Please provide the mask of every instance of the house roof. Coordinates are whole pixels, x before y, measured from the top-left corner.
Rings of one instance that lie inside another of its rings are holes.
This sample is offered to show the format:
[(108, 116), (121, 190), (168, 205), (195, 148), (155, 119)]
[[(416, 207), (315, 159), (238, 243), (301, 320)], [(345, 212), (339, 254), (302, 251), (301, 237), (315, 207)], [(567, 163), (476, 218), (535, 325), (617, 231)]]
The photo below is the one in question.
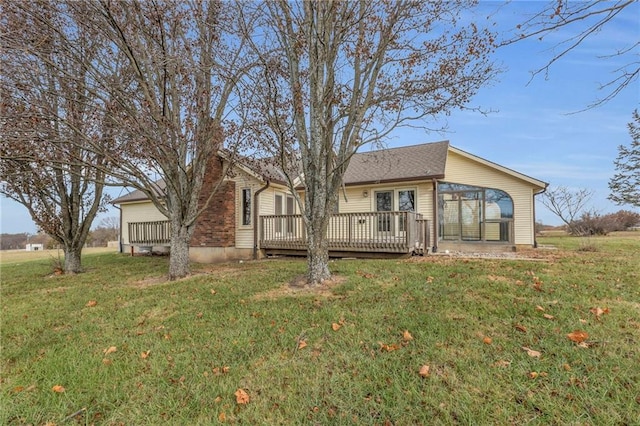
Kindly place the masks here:
[[(373, 184), (384, 182), (397, 182), (445, 178), (445, 170), (448, 152), (454, 152), (530, 183), (542, 190), (548, 185), (541, 181), (451, 146), (448, 141), (442, 141), (401, 147), (384, 149), (354, 154), (345, 173), (343, 181), (346, 186)], [(283, 173), (272, 159), (251, 159), (245, 158), (237, 163), (243, 169), (264, 179), (285, 184), (286, 179)], [(114, 204), (147, 200), (148, 198), (142, 191), (136, 190), (131, 193), (113, 200)], [(163, 179), (157, 182), (159, 192), (165, 189), (166, 184)]]
[[(111, 201), (111, 204), (118, 204), (132, 202), (149, 200), (149, 197), (143, 192), (139, 190), (135, 190), (125, 195)], [(166, 183), (163, 178), (153, 183), (157, 186), (157, 194), (163, 193), (166, 187)]]
[(440, 142), (430, 143), (358, 153), (353, 156), (345, 173), (344, 180), (344, 185), (355, 185), (384, 182), (404, 181), (424, 179), (443, 178), (449, 146), (448, 140)]

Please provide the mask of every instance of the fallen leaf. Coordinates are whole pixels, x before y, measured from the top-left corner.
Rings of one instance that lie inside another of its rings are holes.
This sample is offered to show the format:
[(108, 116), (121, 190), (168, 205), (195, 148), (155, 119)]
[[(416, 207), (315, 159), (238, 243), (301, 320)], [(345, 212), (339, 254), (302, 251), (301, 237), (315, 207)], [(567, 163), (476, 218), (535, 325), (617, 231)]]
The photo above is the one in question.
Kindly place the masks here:
[(572, 341), (576, 343), (581, 343), (585, 341), (588, 337), (588, 334), (585, 332), (580, 330), (576, 330), (571, 333), (567, 334), (567, 337)]
[(434, 277), (433, 276), (429, 276), (426, 278), (426, 282), (428, 283), (432, 283), (434, 281)]
[(420, 368), (419, 373), (419, 375), (422, 377), (428, 377), (430, 374), (430, 368), (428, 365), (424, 365)]
[(410, 332), (407, 330), (406, 329), (403, 333), (403, 340), (406, 341), (410, 341), (414, 339)]
[(497, 360), (493, 365), (493, 366), (500, 367), (508, 367), (510, 366), (511, 362), (506, 360)]
[(533, 350), (527, 347), (522, 347), (523, 351), (524, 349), (530, 357), (540, 358), (541, 356), (541, 352)]
[(221, 423), (226, 421), (226, 416), (225, 412), (221, 412), (218, 417), (218, 421), (221, 422)]
[(51, 390), (57, 393), (61, 393), (65, 392), (65, 388), (63, 386), (59, 385), (54, 385)]
[(97, 301), (95, 300), (89, 300), (86, 304), (85, 306), (88, 307), (95, 307), (97, 305)]
[(483, 343), (488, 345), (492, 344), (492, 339), (490, 337), (486, 336), (483, 339)]
[(537, 312), (538, 311), (543, 311), (545, 310), (542, 306), (538, 305), (536, 307)]
[(607, 314), (610, 312), (608, 307), (603, 309), (599, 307), (597, 307), (595, 308), (590, 309), (590, 312), (593, 313), (598, 321), (602, 318), (600, 318), (603, 314)]
[(564, 365), (563, 363), (563, 368), (565, 371), (569, 371), (571, 370), (571, 366), (569, 364), (565, 363)]
[(22, 386), (18, 386), (14, 387), (13, 391), (16, 393), (22, 392), (24, 389), (24, 387)]
[(203, 312), (198, 312), (196, 315), (197, 318), (202, 318), (203, 316)]
[(306, 341), (304, 340), (300, 340), (298, 344), (298, 349), (302, 349), (306, 347), (307, 345)]
[[(215, 289), (211, 289), (210, 292), (213, 296), (214, 295), (216, 294), (216, 290)], [(224, 414), (223, 412), (222, 414)]]
[(554, 319), (554, 316), (549, 314), (543, 314), (543, 317), (547, 319)]
[(248, 403), (250, 399), (248, 393), (242, 389), (238, 389), (234, 394), (236, 397), (236, 402), (239, 404), (246, 404)]
[(389, 352), (397, 350), (401, 348), (401, 346), (397, 344), (393, 344), (389, 345), (383, 343), (379, 343), (381, 347), (381, 350)]
[(528, 375), (529, 378), (533, 379), (537, 378), (539, 374), (537, 372), (533, 371), (534, 372), (530, 372)]
[(217, 396), (214, 400), (215, 403), (220, 403), (222, 401), (222, 397), (221, 396)]
[(112, 361), (110, 359), (104, 358), (102, 361), (103, 364), (106, 365), (111, 365), (112, 363)]
[(528, 330), (527, 329), (525, 326), (518, 324), (517, 323), (514, 327), (515, 329), (524, 333), (527, 333)]
[(107, 355), (113, 353), (117, 351), (117, 347), (113, 346), (111, 346), (103, 351), (105, 355)]
[(337, 331), (343, 326), (337, 323), (332, 323), (332, 329), (333, 331)]
[(150, 350), (145, 351), (141, 352), (140, 356), (142, 359), (146, 359), (148, 358), (150, 354)]

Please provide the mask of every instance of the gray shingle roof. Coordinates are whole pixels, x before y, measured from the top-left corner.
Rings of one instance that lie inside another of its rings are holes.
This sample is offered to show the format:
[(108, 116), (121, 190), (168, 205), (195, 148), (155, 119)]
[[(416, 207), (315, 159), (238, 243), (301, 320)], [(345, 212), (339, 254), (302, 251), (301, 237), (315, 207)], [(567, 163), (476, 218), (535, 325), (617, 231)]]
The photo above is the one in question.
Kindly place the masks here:
[[(120, 197), (119, 197), (111, 201), (111, 204), (119, 204), (129, 202), (148, 200), (150, 198), (146, 194), (139, 190), (135, 190), (125, 195)], [(163, 178), (159, 180), (154, 183), (157, 185), (157, 190), (158, 194), (165, 191), (166, 183)]]
[(443, 178), (445, 170), (449, 141), (438, 142), (358, 153), (353, 156), (345, 173), (344, 180), (345, 185), (352, 185), (370, 183), (402, 181), (436, 178)]
[[(383, 182), (391, 182), (438, 178), (443, 178), (449, 145), (449, 141), (443, 141), (409, 146), (357, 153), (353, 156), (345, 173), (344, 180), (344, 185), (353, 185)], [(241, 163), (268, 179), (283, 183), (286, 181), (281, 171), (278, 170), (273, 161), (265, 160), (246, 160)], [(143, 192), (137, 190), (113, 200), (112, 205), (149, 199)], [(164, 190), (166, 183), (162, 179), (157, 182), (159, 190)]]

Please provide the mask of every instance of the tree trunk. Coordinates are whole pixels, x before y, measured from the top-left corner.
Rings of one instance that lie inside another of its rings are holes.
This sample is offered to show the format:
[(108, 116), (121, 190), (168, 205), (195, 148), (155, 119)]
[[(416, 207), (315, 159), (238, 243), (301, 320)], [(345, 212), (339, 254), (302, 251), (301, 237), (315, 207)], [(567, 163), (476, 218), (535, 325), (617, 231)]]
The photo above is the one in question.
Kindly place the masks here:
[(67, 247), (65, 246), (63, 250), (64, 252), (64, 274), (75, 274), (81, 272), (81, 249), (72, 247)]
[(189, 246), (193, 227), (188, 227), (180, 223), (172, 223), (171, 230), (171, 242), (170, 253), (169, 274), (169, 278), (171, 281), (188, 276), (190, 272), (189, 261)]
[(328, 244), (326, 238), (326, 226), (319, 222), (312, 222), (308, 229), (308, 271), (307, 282), (309, 286), (321, 285), (323, 281), (330, 279), (331, 275), (328, 264), (329, 260), (328, 249)]

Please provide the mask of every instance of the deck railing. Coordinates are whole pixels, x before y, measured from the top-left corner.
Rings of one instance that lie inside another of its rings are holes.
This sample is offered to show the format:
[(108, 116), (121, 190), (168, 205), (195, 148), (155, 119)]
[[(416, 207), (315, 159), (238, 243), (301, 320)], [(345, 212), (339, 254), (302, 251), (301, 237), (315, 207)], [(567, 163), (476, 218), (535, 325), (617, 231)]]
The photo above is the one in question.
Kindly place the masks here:
[[(327, 237), (330, 251), (387, 252), (395, 253), (424, 252), (429, 245), (429, 221), (422, 219), (422, 215), (412, 212), (400, 211), (390, 212), (368, 212), (335, 214), (331, 216), (327, 231)], [(307, 240), (302, 215), (271, 215), (260, 217), (260, 247), (264, 249), (307, 250)]]
[(153, 245), (165, 245), (170, 244), (171, 235), (170, 222), (168, 221), (153, 221), (151, 222), (140, 222), (128, 223), (129, 242), (130, 244)]

